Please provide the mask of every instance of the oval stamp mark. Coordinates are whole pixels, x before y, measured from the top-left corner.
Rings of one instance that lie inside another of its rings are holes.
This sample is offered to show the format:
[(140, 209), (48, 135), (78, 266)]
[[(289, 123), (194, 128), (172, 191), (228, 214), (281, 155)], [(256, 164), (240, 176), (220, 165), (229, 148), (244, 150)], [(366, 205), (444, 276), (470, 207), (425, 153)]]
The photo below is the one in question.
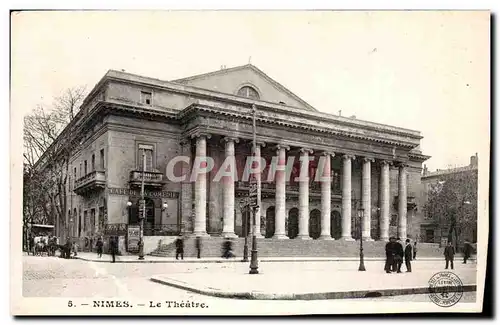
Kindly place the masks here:
[(463, 294), (463, 284), (460, 278), (452, 272), (444, 271), (435, 274), (430, 278), (429, 283), (429, 296), (432, 302), (441, 307), (450, 307), (456, 304), (462, 298)]

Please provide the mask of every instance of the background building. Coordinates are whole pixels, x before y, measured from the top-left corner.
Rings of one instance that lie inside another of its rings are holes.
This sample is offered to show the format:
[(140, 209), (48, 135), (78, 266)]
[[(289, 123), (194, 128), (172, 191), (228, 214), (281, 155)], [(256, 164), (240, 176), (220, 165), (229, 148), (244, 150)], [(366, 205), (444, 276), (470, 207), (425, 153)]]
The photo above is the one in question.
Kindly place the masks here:
[[(425, 166), (425, 164), (421, 180), (422, 184), (422, 198), (425, 203), (424, 208), (423, 220), (421, 224), (421, 241), (439, 243), (443, 240), (446, 241), (450, 240), (449, 235), (451, 216), (456, 216), (461, 226), (459, 241), (461, 244), (465, 239), (476, 243), (477, 239), (477, 220), (478, 158), (477, 153), (470, 157), (470, 165), (461, 167), (438, 170), (430, 173)], [(433, 200), (437, 202), (434, 206), (432, 203)], [(446, 217), (449, 212), (450, 217)]]

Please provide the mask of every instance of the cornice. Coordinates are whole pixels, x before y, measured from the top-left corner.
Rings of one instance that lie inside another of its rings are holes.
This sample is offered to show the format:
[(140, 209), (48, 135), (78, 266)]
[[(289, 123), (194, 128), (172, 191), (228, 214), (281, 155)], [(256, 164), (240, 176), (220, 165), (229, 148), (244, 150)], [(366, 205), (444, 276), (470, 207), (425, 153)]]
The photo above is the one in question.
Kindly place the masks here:
[[(393, 145), (410, 149), (416, 147), (418, 143), (399, 140), (391, 140), (381, 136), (368, 136), (360, 132), (356, 132), (341, 130), (337, 130), (324, 126), (318, 126), (318, 123), (314, 121), (310, 121), (309, 123), (298, 121), (292, 121), (284, 115), (282, 116), (273, 116), (265, 115), (264, 111), (259, 111), (256, 117), (256, 121), (267, 124), (282, 126), (288, 128), (295, 128), (310, 131), (317, 133), (321, 133), (359, 140), (363, 140), (371, 142)], [(202, 116), (206, 116), (205, 112), (214, 116), (219, 116), (237, 118), (243, 120), (252, 120), (250, 113), (246, 114), (239, 111), (197, 104), (196, 103), (190, 105), (184, 110), (180, 112), (178, 116), (181, 118), (185, 116), (191, 116), (196, 113)]]

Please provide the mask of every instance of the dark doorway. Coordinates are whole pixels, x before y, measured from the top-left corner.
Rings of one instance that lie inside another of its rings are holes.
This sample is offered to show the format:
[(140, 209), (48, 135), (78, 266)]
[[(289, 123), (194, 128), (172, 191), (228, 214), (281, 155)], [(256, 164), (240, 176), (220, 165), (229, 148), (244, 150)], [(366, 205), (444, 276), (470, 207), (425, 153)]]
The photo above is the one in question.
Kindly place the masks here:
[(321, 224), (320, 222), (321, 214), (320, 210), (316, 209), (315, 209), (310, 212), (309, 226), (309, 236), (314, 239), (315, 239), (319, 238), (321, 231)]
[(298, 233), (298, 218), (299, 212), (298, 208), (293, 208), (289, 211), (288, 218), (288, 237), (291, 239), (297, 237)]
[(331, 226), (330, 232), (332, 237), (336, 239), (342, 238), (341, 237), (341, 214), (337, 211), (332, 211), (331, 214), (331, 219), (330, 228)]
[(265, 236), (266, 238), (270, 238), (274, 235), (275, 231), (275, 207), (273, 206), (271, 207), (269, 207), (266, 211), (266, 232)]

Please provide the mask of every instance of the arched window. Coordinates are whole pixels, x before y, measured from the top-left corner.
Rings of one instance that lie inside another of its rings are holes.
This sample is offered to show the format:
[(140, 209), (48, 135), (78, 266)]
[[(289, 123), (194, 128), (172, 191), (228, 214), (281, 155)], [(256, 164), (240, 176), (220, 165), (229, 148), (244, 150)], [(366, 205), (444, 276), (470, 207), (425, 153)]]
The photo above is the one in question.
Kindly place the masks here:
[(245, 87), (240, 88), (237, 94), (239, 96), (255, 99), (259, 99), (260, 97), (257, 91), (252, 87), (248, 86), (243, 86)]

